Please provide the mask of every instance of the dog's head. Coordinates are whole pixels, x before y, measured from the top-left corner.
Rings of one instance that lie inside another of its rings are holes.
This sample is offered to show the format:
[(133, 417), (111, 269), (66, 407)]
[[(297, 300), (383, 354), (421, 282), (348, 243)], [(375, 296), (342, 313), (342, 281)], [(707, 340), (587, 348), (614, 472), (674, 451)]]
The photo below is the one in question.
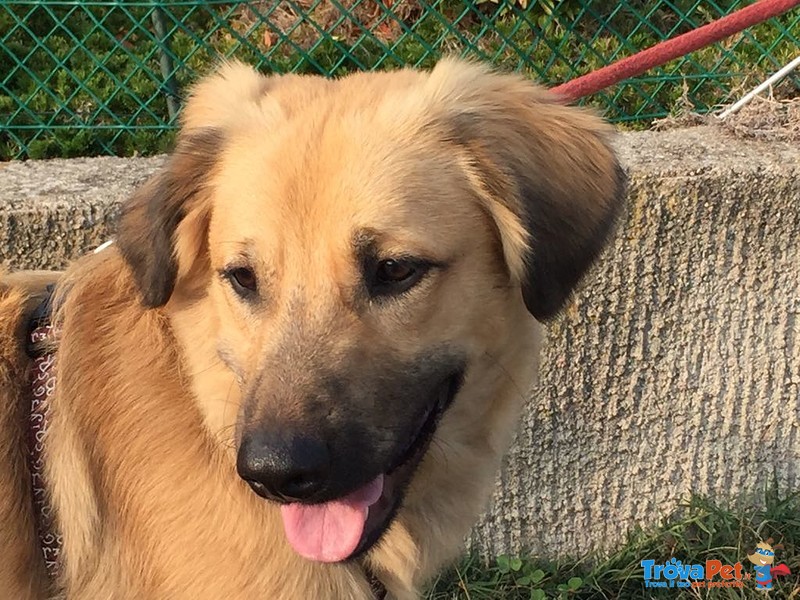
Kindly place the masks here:
[(527, 331), (523, 321), (554, 317), (602, 248), (622, 204), (624, 177), (609, 146), (607, 126), (588, 112), (562, 106), (553, 96), (519, 77), (497, 74), (473, 64), (444, 60), (430, 74), (410, 71), (354, 75), (338, 81), (296, 76), (265, 77), (241, 65), (229, 65), (197, 86), (186, 107), (177, 147), (165, 168), (126, 205), (117, 241), (147, 306), (172, 308), (191, 374), (217, 368), (229, 376), (236, 393), (222, 398), (212, 388), (195, 387), (196, 399), (207, 414), (234, 398), (235, 409), (214, 424), (233, 429), (238, 471), (256, 493), (281, 503), (286, 534), (294, 548), (311, 559), (336, 562), (358, 554), (375, 543), (396, 513), (417, 468), (475, 366)]

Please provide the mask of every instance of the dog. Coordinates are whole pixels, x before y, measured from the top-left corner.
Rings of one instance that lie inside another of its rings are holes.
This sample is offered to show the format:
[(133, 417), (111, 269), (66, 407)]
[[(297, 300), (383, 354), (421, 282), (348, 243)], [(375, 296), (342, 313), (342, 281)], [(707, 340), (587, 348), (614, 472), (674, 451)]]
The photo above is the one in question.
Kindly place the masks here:
[[(240, 63), (226, 63), (191, 89), (174, 150), (163, 168), (124, 204), (112, 246), (76, 260), (63, 274), (17, 273), (4, 279), (0, 294), (0, 518), (0, 594), (9, 599), (328, 599), (417, 598), (433, 576), (463, 551), (464, 538), (486, 505), (537, 367), (544, 323), (558, 314), (608, 241), (624, 202), (625, 177), (611, 145), (612, 128), (589, 110), (575, 108), (528, 80), (471, 62), (444, 58), (433, 69), (354, 74), (336, 80), (300, 75), (265, 76)], [(44, 570), (26, 446), (31, 400), (25, 333), (31, 311), (45, 296), (46, 283), (56, 283), (51, 321), (56, 329), (55, 380), (41, 462), (53, 531), (61, 540), (56, 576)]]

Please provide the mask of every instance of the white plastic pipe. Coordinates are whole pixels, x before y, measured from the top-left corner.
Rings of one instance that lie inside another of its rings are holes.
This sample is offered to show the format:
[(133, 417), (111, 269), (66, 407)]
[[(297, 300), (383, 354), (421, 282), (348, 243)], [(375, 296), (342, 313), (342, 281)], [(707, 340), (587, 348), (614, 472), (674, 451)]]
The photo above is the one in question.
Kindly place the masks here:
[(718, 115), (718, 119), (723, 119), (736, 112), (749, 103), (753, 98), (766, 89), (775, 84), (787, 75), (800, 66), (800, 55), (788, 64), (775, 73), (762, 83), (724, 111)]

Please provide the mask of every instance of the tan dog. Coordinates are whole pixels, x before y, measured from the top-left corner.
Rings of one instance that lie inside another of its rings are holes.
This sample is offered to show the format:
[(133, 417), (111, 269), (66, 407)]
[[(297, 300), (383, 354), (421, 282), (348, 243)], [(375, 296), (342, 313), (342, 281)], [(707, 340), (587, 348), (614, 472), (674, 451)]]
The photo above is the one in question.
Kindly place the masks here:
[(34, 531), (25, 453), (27, 387), (20, 331), (25, 321), (24, 291), (7, 284), (0, 306), (0, 370), (2, 377), (0, 436), (0, 587), (4, 598), (39, 599), (59, 592), (70, 600), (137, 599), (372, 599), (367, 573), (377, 576), (393, 598), (415, 598), (433, 574), (462, 551), (463, 539), (485, 505), (537, 366), (541, 321), (555, 314), (600, 251), (622, 204), (624, 176), (607, 141), (610, 129), (591, 113), (563, 106), (553, 96), (518, 76), (496, 74), (476, 65), (447, 59), (431, 71), (357, 74), (336, 81), (300, 76), (265, 77), (242, 65), (229, 65), (197, 85), (185, 109), (177, 148), (166, 166), (126, 204), (115, 246), (77, 261), (59, 284), (57, 383), (45, 453), (47, 484), (64, 545), (61, 577), (54, 588), (44, 574)]

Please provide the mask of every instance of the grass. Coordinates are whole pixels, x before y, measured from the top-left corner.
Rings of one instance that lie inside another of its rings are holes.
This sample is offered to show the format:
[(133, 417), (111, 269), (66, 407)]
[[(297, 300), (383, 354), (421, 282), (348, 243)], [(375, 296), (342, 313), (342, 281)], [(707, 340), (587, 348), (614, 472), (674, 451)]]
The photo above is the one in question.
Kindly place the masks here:
[[(763, 508), (730, 509), (697, 496), (681, 506), (656, 528), (632, 532), (625, 543), (611, 554), (550, 561), (534, 557), (518, 557), (502, 556), (488, 564), (473, 556), (467, 557), (456, 568), (441, 576), (427, 596), (428, 600), (539, 600), (545, 599), (574, 600), (617, 599), (622, 600), (667, 599), (712, 599), (728, 600), (777, 598), (783, 600), (800, 598), (800, 492), (783, 498), (770, 493)], [(704, 564), (710, 558), (731, 565), (741, 562), (745, 577), (754, 572), (747, 556), (753, 552), (757, 543), (772, 537), (774, 545), (783, 544), (783, 549), (776, 548), (776, 564), (784, 563), (792, 570), (792, 575), (776, 578), (776, 586), (768, 593), (757, 591), (753, 578), (743, 580), (744, 588), (684, 589), (645, 589), (641, 560), (652, 559), (660, 565), (675, 557), (684, 564)]]
[[(560, 83), (734, 10), (745, 1), (648, 0), (624, 3), (578, 0), (517, 0), (513, 2), (446, 0), (258, 0), (245, 3), (214, 0), (185, 0), (159, 3), (167, 47), (154, 32), (153, 2), (89, 0), (82, 2), (0, 0), (0, 137), (0, 160), (106, 154), (128, 155), (160, 153), (171, 147), (176, 117), (168, 112), (167, 96), (173, 94), (161, 73), (162, 48), (174, 64), (172, 75), (178, 91), (210, 69), (221, 56), (234, 56), (269, 72), (301, 72), (340, 75), (354, 70), (396, 68), (403, 65), (430, 67), (443, 53), (478, 57), (527, 74), (549, 84)], [(643, 127), (687, 103), (702, 112), (728, 100), (736, 90), (791, 60), (797, 49), (800, 11), (794, 11), (724, 42), (675, 61), (628, 84), (596, 95), (591, 101), (612, 119), (633, 127)], [(800, 76), (783, 86), (791, 97), (800, 89)]]

